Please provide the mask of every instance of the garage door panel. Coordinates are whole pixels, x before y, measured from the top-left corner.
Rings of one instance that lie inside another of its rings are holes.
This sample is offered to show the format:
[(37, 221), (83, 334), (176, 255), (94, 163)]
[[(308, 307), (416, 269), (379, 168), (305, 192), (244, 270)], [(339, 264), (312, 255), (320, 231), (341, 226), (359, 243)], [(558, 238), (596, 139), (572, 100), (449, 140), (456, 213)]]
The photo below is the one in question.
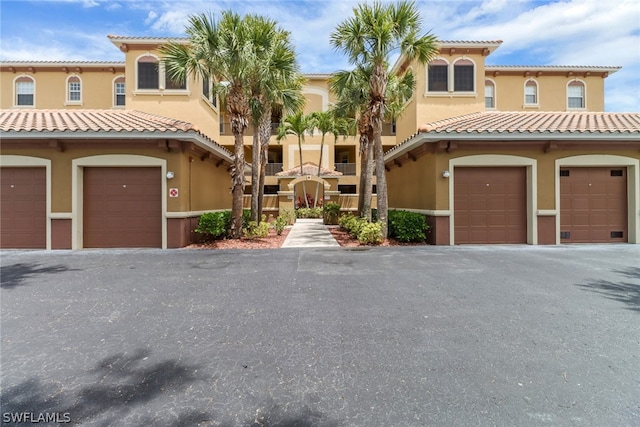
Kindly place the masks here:
[[(627, 242), (627, 195), (626, 168), (594, 167), (572, 167), (570, 168), (561, 168), (560, 179), (561, 241), (567, 243), (592, 243)], [(623, 237), (617, 237), (621, 233)]]
[(113, 167), (91, 167), (84, 170), (83, 242), (85, 247), (162, 247), (162, 238), (161, 174), (159, 167)]
[(46, 249), (46, 169), (42, 167), (2, 167), (0, 171), (1, 192), (0, 227), (1, 231), (0, 240), (0, 247), (5, 248), (28, 249)]
[(522, 167), (456, 167), (454, 174), (454, 209), (455, 243), (526, 243), (526, 169)]

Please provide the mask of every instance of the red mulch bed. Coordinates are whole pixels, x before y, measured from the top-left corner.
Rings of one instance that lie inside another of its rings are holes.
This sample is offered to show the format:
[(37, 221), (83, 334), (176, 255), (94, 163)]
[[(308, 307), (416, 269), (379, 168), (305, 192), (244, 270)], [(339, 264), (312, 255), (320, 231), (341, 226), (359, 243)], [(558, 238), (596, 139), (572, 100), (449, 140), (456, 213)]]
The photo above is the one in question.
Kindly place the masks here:
[(347, 232), (336, 226), (329, 226), (328, 229), (339, 244), (344, 247), (374, 246), (424, 246), (428, 244), (425, 242), (414, 242), (408, 243), (400, 242), (394, 239), (387, 239), (378, 245), (367, 245), (361, 244), (358, 240), (351, 237)]
[(280, 248), (282, 245), (290, 229), (287, 227), (279, 237), (273, 228), (269, 230), (269, 235), (265, 238), (261, 238), (249, 239), (245, 238), (237, 239), (229, 239), (215, 240), (192, 244), (186, 247), (188, 249), (265, 249)]
[[(276, 249), (281, 247), (290, 229), (287, 227), (279, 237), (272, 228), (266, 238), (246, 239), (248, 238), (214, 240), (191, 244), (185, 248), (190, 249)], [(348, 233), (337, 226), (328, 226), (329, 230), (341, 247), (352, 247), (373, 246), (371, 245), (363, 245), (356, 239), (350, 237)], [(423, 246), (427, 243), (407, 243), (399, 242), (393, 239), (387, 239), (379, 245), (374, 246)]]

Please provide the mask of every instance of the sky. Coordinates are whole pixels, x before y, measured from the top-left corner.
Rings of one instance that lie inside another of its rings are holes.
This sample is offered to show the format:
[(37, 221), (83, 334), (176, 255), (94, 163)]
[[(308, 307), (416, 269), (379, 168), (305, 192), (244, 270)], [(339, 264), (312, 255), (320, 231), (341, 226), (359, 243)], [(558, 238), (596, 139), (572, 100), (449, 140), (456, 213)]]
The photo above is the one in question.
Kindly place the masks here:
[[(222, 10), (233, 10), (241, 14), (254, 13), (271, 17), (284, 29), (290, 32), (302, 71), (306, 73), (329, 73), (350, 67), (345, 56), (330, 46), (329, 37), (339, 23), (352, 15), (353, 7), (359, 2), (351, 0), (269, 0), (247, 1), (161, 0), (0, 0), (0, 60), (79, 60), (124, 61), (124, 54), (108, 41), (107, 35), (162, 37), (183, 37), (189, 15), (212, 12), (215, 17)], [(605, 110), (612, 112), (640, 112), (640, 1), (634, 0), (415, 0), (423, 21), (423, 30), (445, 40), (503, 41), (502, 45), (487, 58), (487, 65), (513, 65), (622, 66), (621, 70), (609, 76), (605, 82)]]

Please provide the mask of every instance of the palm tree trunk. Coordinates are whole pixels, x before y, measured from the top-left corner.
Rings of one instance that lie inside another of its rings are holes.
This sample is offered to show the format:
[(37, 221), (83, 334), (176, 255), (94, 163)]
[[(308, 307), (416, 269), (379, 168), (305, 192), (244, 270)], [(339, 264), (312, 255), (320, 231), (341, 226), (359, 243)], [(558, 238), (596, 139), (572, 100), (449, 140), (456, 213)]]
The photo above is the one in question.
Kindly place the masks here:
[(241, 87), (237, 87), (231, 89), (227, 97), (227, 108), (230, 118), (230, 122), (234, 139), (234, 163), (231, 170), (232, 184), (232, 203), (231, 238), (238, 238), (242, 237), (242, 225), (243, 197), (245, 183), (244, 174), (244, 166), (245, 162), (243, 138), (244, 131), (248, 125), (249, 109), (248, 104)]
[(268, 150), (271, 134), (271, 109), (270, 104), (265, 106), (265, 111), (259, 128), (260, 142), (260, 169), (258, 187), (259, 185), (258, 202), (258, 218), (262, 218), (264, 195), (264, 186), (266, 170), (266, 166), (268, 161)]
[[(303, 169), (303, 165), (302, 146), (300, 136), (298, 136), (299, 153), (300, 171), (301, 176), (302, 178), (304, 172)], [(310, 208), (309, 207), (306, 190), (306, 183), (307, 182), (303, 181), (303, 191), (304, 195), (303, 196), (306, 208)]]
[[(372, 198), (372, 182), (374, 159), (374, 148), (371, 131), (366, 135), (360, 143), (364, 145), (364, 154), (361, 169), (361, 184), (360, 193), (362, 196), (362, 206), (360, 216), (370, 221), (372, 220), (371, 204)], [(361, 142), (364, 138), (365, 142)]]
[(387, 77), (384, 64), (380, 63), (375, 65), (370, 81), (371, 99), (371, 125), (373, 133), (373, 140), (375, 148), (375, 152), (377, 187), (377, 220), (382, 226), (382, 240), (386, 239), (388, 234), (388, 223), (387, 218), (388, 204), (386, 182), (385, 168), (383, 156), (382, 137), (382, 131), (383, 119), (385, 111), (385, 102), (384, 95), (386, 91)]
[(260, 162), (259, 154), (260, 150), (259, 137), (259, 130), (255, 125), (252, 144), (252, 177), (251, 182), (252, 186), (251, 190), (251, 216), (252, 220), (258, 223), (260, 218), (258, 205), (259, 199), (259, 186)]

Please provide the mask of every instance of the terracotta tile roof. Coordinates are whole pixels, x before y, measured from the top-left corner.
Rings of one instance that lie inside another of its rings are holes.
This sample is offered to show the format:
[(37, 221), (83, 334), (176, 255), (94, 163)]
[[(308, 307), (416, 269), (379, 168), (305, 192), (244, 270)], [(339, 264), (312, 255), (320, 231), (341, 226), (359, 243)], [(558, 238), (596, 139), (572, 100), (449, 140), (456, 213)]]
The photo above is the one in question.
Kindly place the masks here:
[(439, 134), (509, 134), (515, 136), (529, 136), (533, 134), (540, 134), (544, 135), (555, 134), (629, 134), (640, 138), (640, 113), (571, 112), (480, 112), (451, 118), (430, 123), (420, 126), (418, 130), (420, 133)]
[(59, 60), (61, 61), (53, 60), (0, 60), (0, 66), (27, 66), (31, 65), (42, 66), (110, 66), (125, 66), (125, 61), (104, 61), (80, 60), (76, 61), (70, 60)]
[(507, 142), (522, 141), (576, 140), (583, 141), (640, 141), (640, 113), (571, 112), (480, 112), (432, 122), (420, 126), (416, 133), (385, 153), (385, 161), (390, 161), (424, 143), (446, 140), (457, 141), (503, 141)]
[(557, 65), (485, 65), (485, 72), (502, 71), (531, 71), (535, 70), (552, 71), (566, 71), (589, 72), (606, 72), (613, 73), (621, 69), (621, 66), (585, 66), (581, 65), (577, 66)]
[[(300, 165), (293, 168), (279, 172), (274, 175), (284, 177), (301, 176), (308, 175), (316, 176), (318, 172), (318, 165), (314, 163), (310, 162), (305, 162), (302, 166), (303, 172), (301, 175), (300, 169)], [(321, 168), (320, 172), (320, 176), (342, 176), (343, 174), (337, 171), (333, 171), (325, 168)]]
[(202, 133), (197, 126), (187, 122), (133, 110), (49, 110), (27, 109), (7, 109), (0, 111), (0, 131), (4, 137), (29, 138), (63, 137), (69, 138), (114, 137), (124, 137), (129, 138), (133, 136), (159, 137), (163, 134), (170, 133), (176, 138), (188, 136), (230, 158), (231, 153)]

